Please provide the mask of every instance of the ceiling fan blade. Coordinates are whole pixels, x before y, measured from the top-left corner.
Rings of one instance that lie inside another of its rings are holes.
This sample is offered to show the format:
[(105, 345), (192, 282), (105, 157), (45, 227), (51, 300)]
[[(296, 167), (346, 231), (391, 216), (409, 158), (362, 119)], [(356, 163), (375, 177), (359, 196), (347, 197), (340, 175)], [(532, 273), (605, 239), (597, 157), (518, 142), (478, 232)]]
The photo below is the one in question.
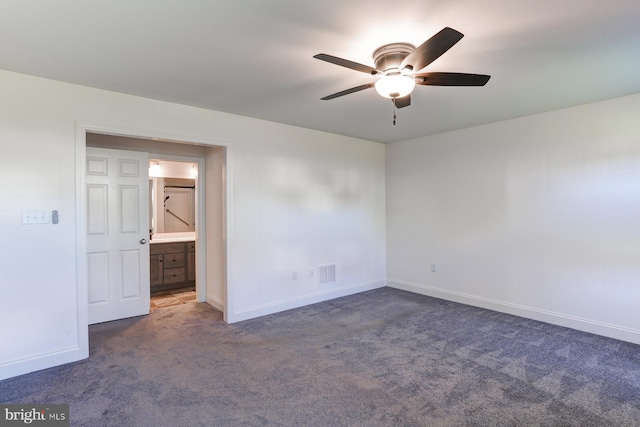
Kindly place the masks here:
[(431, 72), (429, 73), (425, 73), (414, 75), (416, 84), (421, 85), (448, 86), (484, 86), (489, 80), (491, 76), (487, 75), (449, 72)]
[(372, 67), (341, 58), (325, 54), (318, 54), (313, 56), (314, 58), (335, 64), (341, 66), (365, 73), (369, 74), (374, 75), (379, 73), (379, 71)]
[(323, 100), (329, 100), (346, 95), (353, 93), (370, 88), (374, 86), (374, 83), (367, 83), (369, 84), (362, 85), (345, 90), (326, 96), (320, 99)]
[(464, 35), (461, 33), (449, 27), (445, 28), (420, 45), (403, 60), (400, 67), (402, 69), (410, 65), (414, 71), (419, 71), (434, 61), (438, 58), (458, 42)]
[(396, 98), (394, 102), (394, 103), (397, 109), (402, 108), (411, 105), (411, 96), (410, 94), (400, 98)]

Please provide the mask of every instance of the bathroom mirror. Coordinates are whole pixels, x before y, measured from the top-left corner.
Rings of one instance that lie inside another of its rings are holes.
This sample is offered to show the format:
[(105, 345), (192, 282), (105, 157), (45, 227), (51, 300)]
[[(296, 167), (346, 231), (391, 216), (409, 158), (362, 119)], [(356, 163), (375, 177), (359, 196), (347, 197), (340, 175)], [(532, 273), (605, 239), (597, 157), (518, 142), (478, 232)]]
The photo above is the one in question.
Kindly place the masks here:
[[(152, 160), (150, 164), (150, 213), (150, 237), (156, 236), (171, 237), (171, 235), (182, 235), (195, 232), (196, 212), (196, 180), (188, 175), (195, 175), (194, 165), (190, 163), (171, 162), (165, 161), (160, 162)], [(165, 167), (158, 170), (158, 164)], [(167, 167), (169, 163), (171, 168)]]

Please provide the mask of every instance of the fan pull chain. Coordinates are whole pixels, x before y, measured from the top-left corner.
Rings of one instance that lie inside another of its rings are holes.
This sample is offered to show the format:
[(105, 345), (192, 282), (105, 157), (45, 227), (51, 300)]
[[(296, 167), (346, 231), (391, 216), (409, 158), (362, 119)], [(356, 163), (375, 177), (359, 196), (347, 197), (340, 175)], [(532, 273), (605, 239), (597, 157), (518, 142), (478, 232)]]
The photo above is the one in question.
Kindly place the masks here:
[(395, 127), (396, 123), (396, 113), (397, 109), (396, 104), (396, 98), (392, 98), (394, 107), (393, 112), (393, 124)]

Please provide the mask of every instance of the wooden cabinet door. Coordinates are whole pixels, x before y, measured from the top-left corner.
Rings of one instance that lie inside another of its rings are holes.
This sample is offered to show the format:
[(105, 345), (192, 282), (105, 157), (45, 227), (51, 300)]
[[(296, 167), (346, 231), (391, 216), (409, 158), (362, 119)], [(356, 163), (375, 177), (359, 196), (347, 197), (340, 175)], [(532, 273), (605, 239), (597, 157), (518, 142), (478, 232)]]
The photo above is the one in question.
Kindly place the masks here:
[(151, 286), (158, 286), (163, 284), (163, 255), (150, 255), (150, 282)]
[(187, 252), (187, 280), (189, 281), (193, 281), (196, 279), (195, 262), (195, 252)]

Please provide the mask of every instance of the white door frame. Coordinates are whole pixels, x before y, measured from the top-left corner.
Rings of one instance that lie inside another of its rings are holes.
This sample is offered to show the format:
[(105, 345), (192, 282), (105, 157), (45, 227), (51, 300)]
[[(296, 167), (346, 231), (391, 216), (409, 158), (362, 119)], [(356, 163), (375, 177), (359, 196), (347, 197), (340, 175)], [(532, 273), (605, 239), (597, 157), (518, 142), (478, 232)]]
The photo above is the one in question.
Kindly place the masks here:
[[(86, 133), (94, 133), (125, 137), (131, 137), (177, 143), (224, 147), (226, 156), (225, 161), (225, 218), (223, 227), (225, 235), (224, 241), (226, 277), (224, 289), (224, 299), (223, 318), (225, 322), (233, 323), (233, 315), (229, 312), (233, 304), (233, 291), (231, 271), (232, 216), (232, 174), (231, 149), (228, 139), (195, 139), (191, 137), (170, 135), (155, 131), (133, 131), (129, 129), (121, 129), (76, 122), (76, 213), (77, 217), (76, 240), (77, 290), (78, 322), (79, 342), (81, 351), (87, 356), (89, 348), (88, 337), (88, 289), (86, 256), (87, 244), (84, 231), (86, 220), (86, 197), (84, 193), (86, 166)], [(198, 227), (196, 252), (198, 257), (197, 280), (206, 284), (206, 265), (205, 227)], [(201, 220), (205, 217), (205, 203), (200, 203), (198, 209), (198, 215)], [(204, 160), (198, 166), (200, 170), (204, 171)], [(202, 293), (206, 293), (206, 285), (202, 287)], [(198, 191), (204, 191), (203, 184)], [(204, 193), (198, 196), (204, 197)]]

